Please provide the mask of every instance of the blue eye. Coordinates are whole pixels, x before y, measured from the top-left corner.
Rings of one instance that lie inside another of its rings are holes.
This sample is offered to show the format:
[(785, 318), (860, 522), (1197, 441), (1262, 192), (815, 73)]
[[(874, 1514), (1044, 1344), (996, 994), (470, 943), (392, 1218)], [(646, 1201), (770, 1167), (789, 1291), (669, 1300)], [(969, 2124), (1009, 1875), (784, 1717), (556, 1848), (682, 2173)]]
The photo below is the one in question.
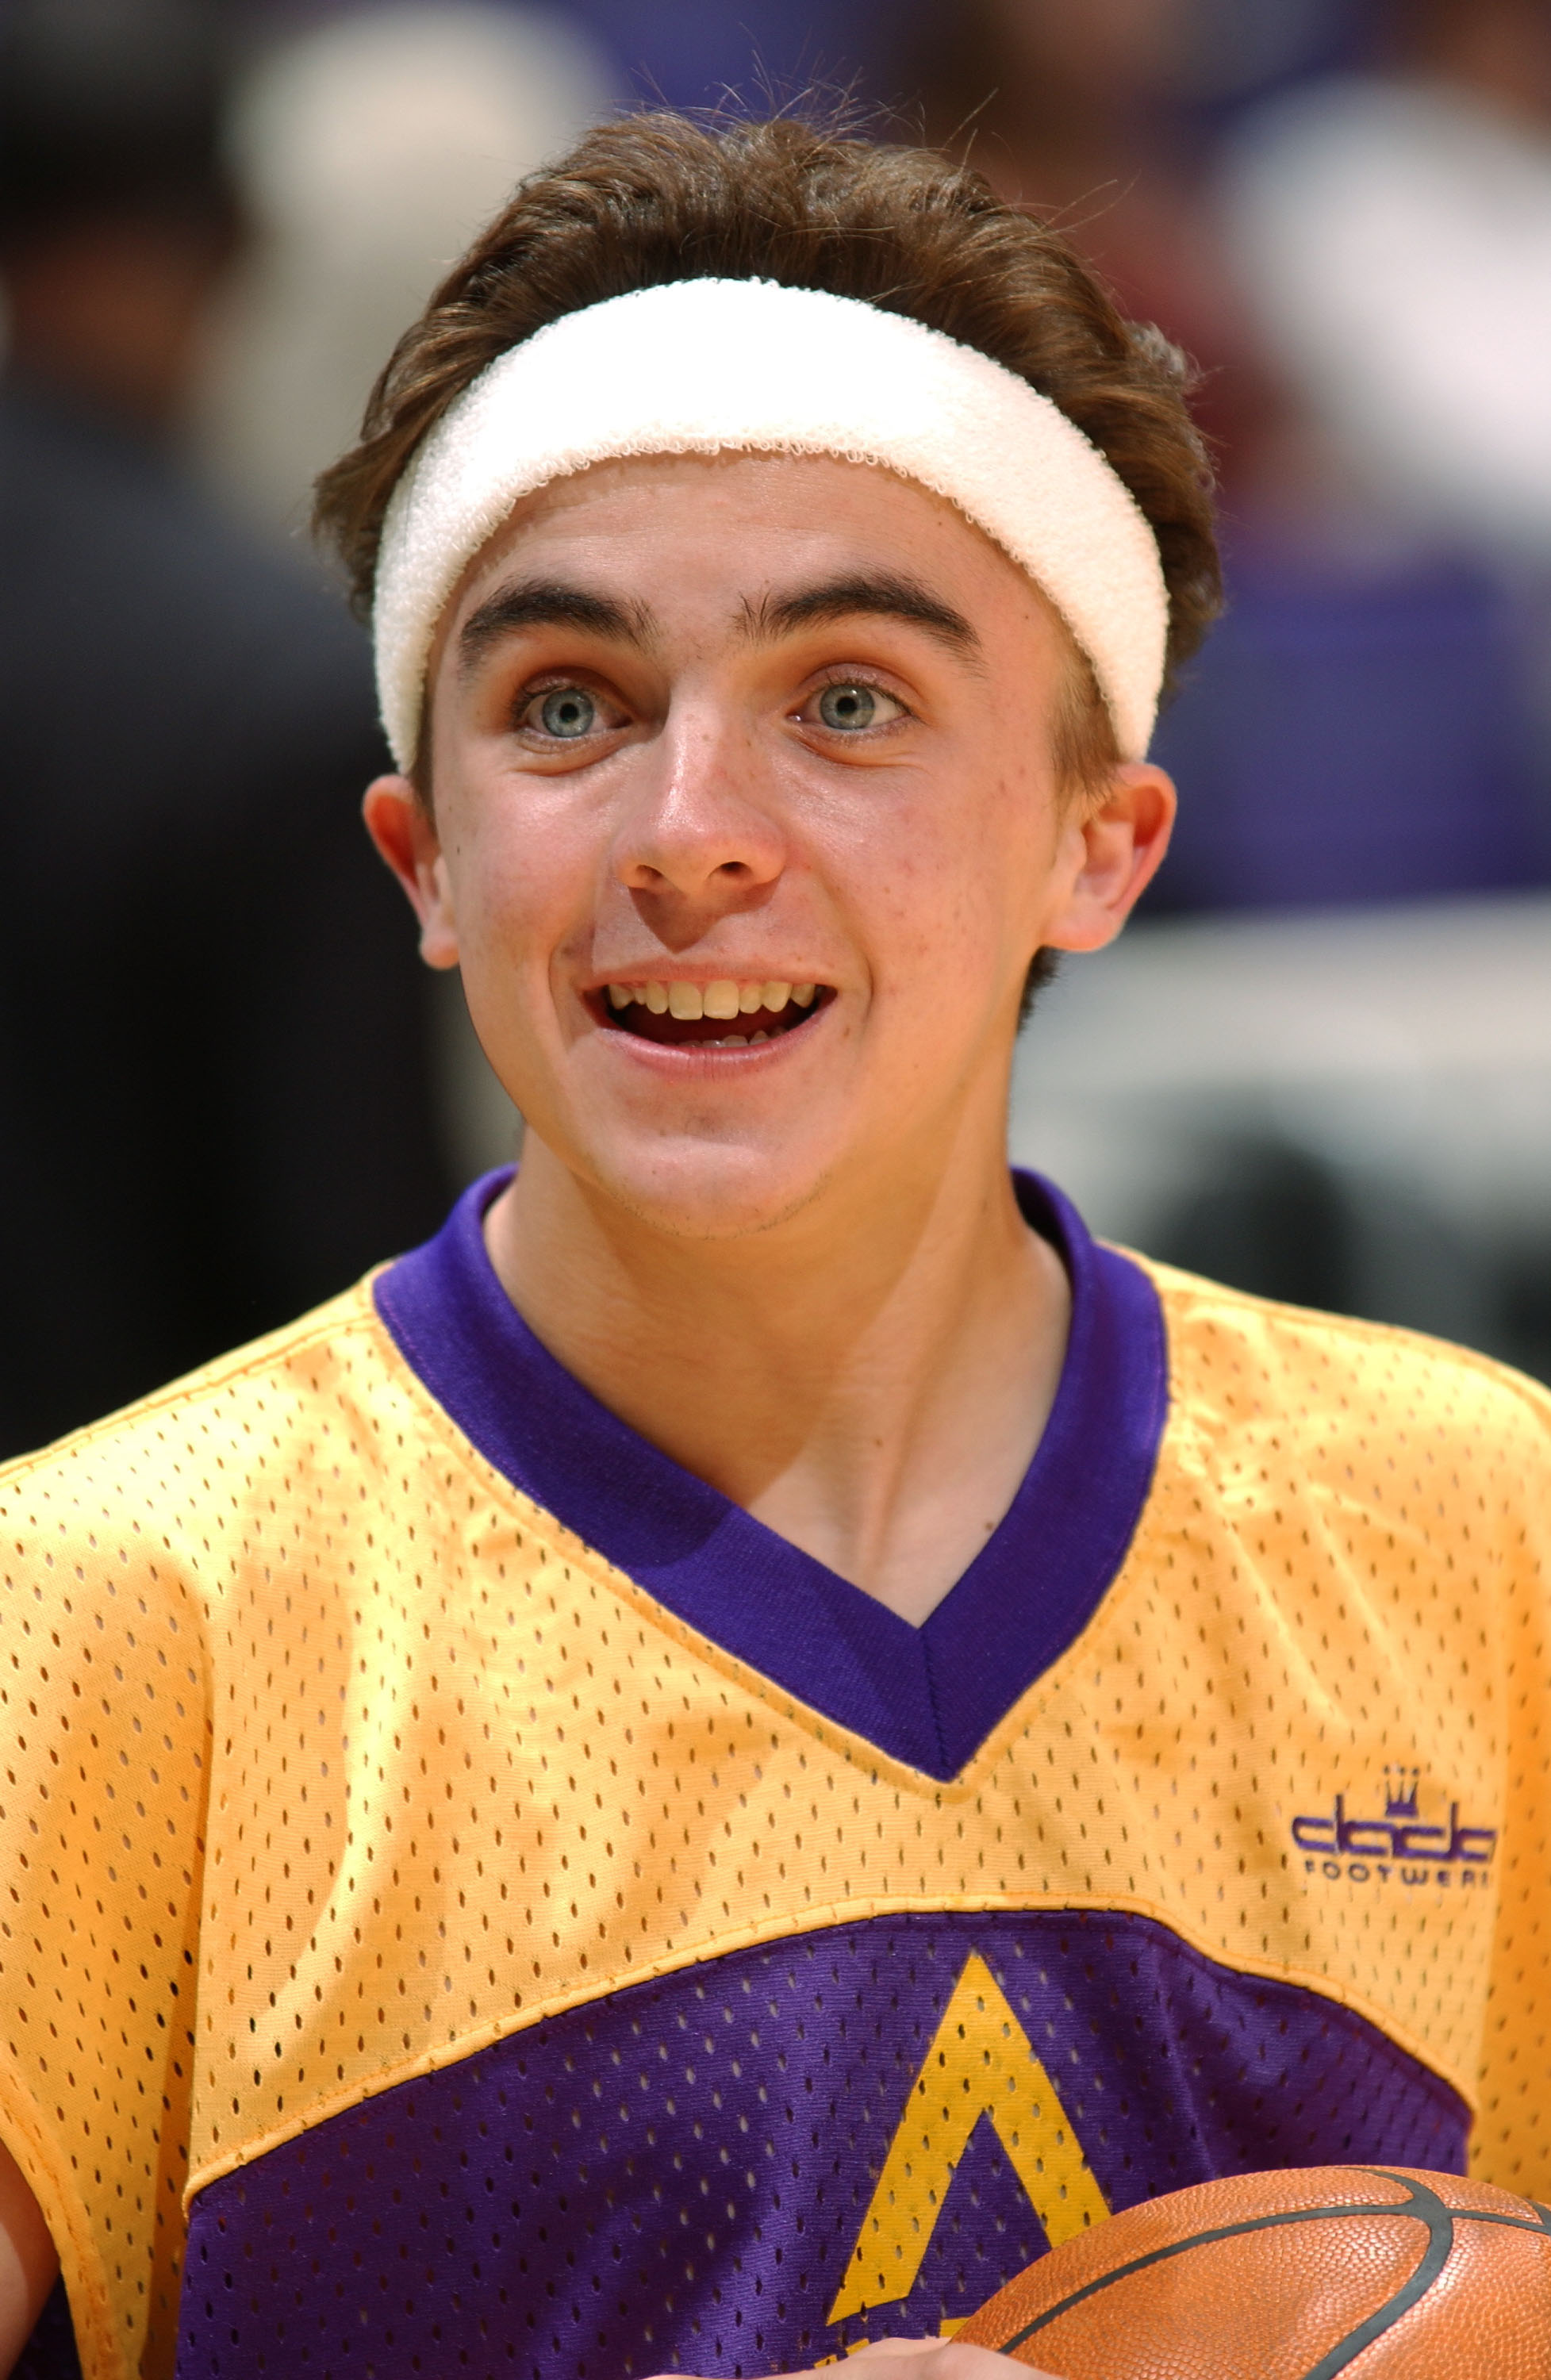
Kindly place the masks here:
[(543, 733), (555, 738), (572, 740), (585, 736), (594, 731), (598, 723), (598, 706), (593, 697), (582, 688), (572, 686), (554, 690), (542, 698), (538, 706), (538, 718)]
[(836, 683), (825, 687), (819, 697), (818, 707), (819, 718), (826, 727), (839, 731), (860, 731), (874, 724), (880, 706), (875, 689), (860, 684)]

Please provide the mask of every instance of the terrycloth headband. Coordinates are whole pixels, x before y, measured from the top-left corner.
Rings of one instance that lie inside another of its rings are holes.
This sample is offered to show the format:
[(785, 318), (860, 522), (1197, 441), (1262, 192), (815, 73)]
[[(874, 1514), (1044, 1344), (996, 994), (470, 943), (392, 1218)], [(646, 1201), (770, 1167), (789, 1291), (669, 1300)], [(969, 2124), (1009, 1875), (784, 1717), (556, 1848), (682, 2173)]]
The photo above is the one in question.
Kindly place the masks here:
[(829, 455), (886, 468), (945, 497), (999, 543), (1052, 601), (1092, 665), (1126, 759), (1145, 755), (1163, 674), (1169, 602), (1155, 538), (1133, 499), (1098, 451), (1052, 402), (994, 360), (913, 321), (851, 298), (759, 281), (697, 279), (648, 287), (562, 317), (497, 359), (462, 394), (420, 445), (394, 491), (384, 522), (374, 602), (377, 673), (383, 720), (399, 767), (411, 767), (418, 745), (427, 662), (438, 619), (466, 565), (526, 494), (607, 458), (734, 450)]

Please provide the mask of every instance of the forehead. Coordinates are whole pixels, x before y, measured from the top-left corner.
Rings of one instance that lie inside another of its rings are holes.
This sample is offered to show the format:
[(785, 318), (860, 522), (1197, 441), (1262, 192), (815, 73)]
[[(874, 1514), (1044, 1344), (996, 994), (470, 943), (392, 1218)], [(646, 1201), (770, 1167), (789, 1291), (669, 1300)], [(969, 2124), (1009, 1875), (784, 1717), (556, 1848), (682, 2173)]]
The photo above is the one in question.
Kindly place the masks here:
[(612, 460), (548, 485), (522, 501), (467, 567), (442, 616), (437, 649), (500, 584), (538, 568), (578, 571), (616, 597), (707, 611), (821, 579), (878, 572), (906, 573), (939, 592), (961, 611), (1060, 633), (1047, 600), (1000, 547), (944, 498), (883, 468), (827, 456), (727, 453)]

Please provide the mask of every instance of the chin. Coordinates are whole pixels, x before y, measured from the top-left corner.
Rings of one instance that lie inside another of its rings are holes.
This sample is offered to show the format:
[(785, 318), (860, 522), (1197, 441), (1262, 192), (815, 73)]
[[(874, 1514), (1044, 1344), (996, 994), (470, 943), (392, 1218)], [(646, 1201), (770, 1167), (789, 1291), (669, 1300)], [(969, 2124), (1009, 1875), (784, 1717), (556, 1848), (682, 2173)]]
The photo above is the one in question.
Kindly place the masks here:
[(592, 1150), (585, 1169), (598, 1188), (638, 1220), (666, 1236), (697, 1242), (735, 1240), (770, 1231), (803, 1210), (819, 1196), (835, 1168), (810, 1148), (728, 1146), (687, 1137), (645, 1149)]

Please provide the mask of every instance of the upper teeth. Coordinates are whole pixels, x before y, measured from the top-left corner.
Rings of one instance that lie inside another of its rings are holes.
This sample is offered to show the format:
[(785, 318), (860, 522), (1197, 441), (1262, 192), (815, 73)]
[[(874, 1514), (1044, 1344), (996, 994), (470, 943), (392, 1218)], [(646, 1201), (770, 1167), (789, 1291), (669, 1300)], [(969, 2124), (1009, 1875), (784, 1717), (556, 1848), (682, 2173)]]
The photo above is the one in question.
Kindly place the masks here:
[(717, 979), (704, 986), (682, 980), (639, 984), (610, 983), (607, 988), (611, 1006), (619, 1011), (635, 1002), (647, 1005), (654, 1014), (670, 1013), (675, 1019), (726, 1019), (764, 1010), (779, 1014), (790, 1002), (802, 1008), (809, 1007), (816, 998), (817, 985), (772, 980), (739, 983), (731, 979)]

